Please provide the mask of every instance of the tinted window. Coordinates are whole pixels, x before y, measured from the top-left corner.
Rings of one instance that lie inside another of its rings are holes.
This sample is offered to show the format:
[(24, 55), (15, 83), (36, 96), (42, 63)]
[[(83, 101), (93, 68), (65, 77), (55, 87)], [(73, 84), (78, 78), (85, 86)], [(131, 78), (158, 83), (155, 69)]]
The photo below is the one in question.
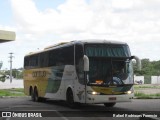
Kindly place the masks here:
[(38, 54), (37, 54), (35, 55), (34, 55), (26, 57), (25, 57), (24, 61), (25, 60), (24, 64), (24, 68), (33, 68), (38, 67)]
[(86, 45), (86, 52), (87, 56), (92, 57), (129, 57), (131, 56), (130, 53), (129, 49), (127, 45)]
[(83, 50), (83, 46), (81, 44), (77, 44), (75, 47), (75, 52), (76, 66), (77, 75), (78, 77), (79, 83), (84, 84), (84, 77), (83, 64), (83, 57), (84, 53)]
[(74, 46), (68, 46), (66, 47), (65, 47), (49, 51), (49, 66), (53, 66), (66, 65), (73, 65), (74, 63)]
[(44, 67), (58, 66), (65, 65), (74, 65), (74, 47), (73, 45), (71, 46), (64, 47), (56, 49), (55, 49), (48, 51), (33, 55), (25, 57), (24, 60), (24, 68), (29, 68)]
[(49, 56), (48, 52), (44, 52), (40, 54), (39, 57), (39, 67), (47, 67), (48, 65), (48, 54)]

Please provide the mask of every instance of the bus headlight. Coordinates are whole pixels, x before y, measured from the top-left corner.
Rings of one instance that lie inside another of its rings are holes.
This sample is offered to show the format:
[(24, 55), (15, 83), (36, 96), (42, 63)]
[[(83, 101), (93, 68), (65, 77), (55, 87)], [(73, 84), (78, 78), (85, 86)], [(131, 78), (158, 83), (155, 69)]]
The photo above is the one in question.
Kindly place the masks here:
[(131, 94), (133, 92), (130, 90), (124, 93), (128, 94)]
[(101, 94), (100, 93), (93, 91), (87, 91), (88, 94), (97, 95)]

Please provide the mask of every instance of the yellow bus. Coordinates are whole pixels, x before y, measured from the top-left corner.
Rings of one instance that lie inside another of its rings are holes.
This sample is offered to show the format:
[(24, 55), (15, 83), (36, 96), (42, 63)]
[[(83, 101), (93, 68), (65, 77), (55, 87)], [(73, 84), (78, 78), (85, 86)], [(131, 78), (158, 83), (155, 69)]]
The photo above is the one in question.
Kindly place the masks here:
[(25, 94), (31, 96), (32, 101), (39, 101), (47, 98), (57, 100), (65, 100), (70, 107), (75, 107), (78, 103), (95, 104), (103, 104), (110, 107), (114, 106), (118, 102), (129, 102), (134, 96), (133, 84), (134, 84), (133, 74), (132, 59), (135, 59), (139, 68), (141, 63), (138, 57), (132, 56), (131, 55), (129, 48), (127, 44), (123, 42), (112, 41), (102, 40), (85, 40), (81, 41), (73, 41), (66, 43), (62, 43), (51, 46), (46, 48), (42, 51), (37, 52), (28, 54), (24, 58), (24, 88)]

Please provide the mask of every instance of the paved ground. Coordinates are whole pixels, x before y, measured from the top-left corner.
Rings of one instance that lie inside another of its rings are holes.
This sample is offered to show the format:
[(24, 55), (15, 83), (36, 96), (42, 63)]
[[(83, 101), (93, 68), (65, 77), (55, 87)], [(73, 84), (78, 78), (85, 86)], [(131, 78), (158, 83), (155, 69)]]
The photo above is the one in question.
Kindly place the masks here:
[[(66, 104), (63, 102), (48, 100), (47, 102), (43, 103), (32, 102), (29, 97), (8, 98), (6, 98), (8, 97), (4, 98), (0, 98), (0, 112), (5, 111), (34, 111), (47, 112), (47, 115), (51, 116), (56, 115), (52, 118), (41, 118), (43, 120), (43, 119), (48, 120), (46, 119), (61, 120), (76, 120), (74, 119), (81, 120), (107, 120), (107, 119), (112, 120), (139, 120), (139, 117), (131, 117), (127, 118), (121, 117), (116, 118), (114, 117), (106, 118), (106, 116), (120, 115), (127, 114), (136, 114), (140, 115), (144, 113), (149, 114), (160, 114), (160, 100), (158, 99), (137, 100), (139, 99), (132, 100), (134, 101), (130, 103), (118, 103), (112, 108), (107, 108), (102, 105), (103, 104), (97, 105), (83, 105), (80, 107), (76, 109), (72, 109), (68, 108)], [(8, 79), (4, 83), (0, 81), (0, 89), (15, 88), (23, 88), (23, 80), (13, 80), (12, 84)], [(148, 93), (152, 94), (155, 93), (160, 93), (160, 89), (150, 88), (146, 88), (144, 89), (139, 89), (140, 92)], [(17, 120), (17, 119), (21, 120), (23, 118), (19, 118), (15, 117), (17, 118), (0, 118), (0, 120)], [(66, 114), (70, 116), (66, 118)], [(75, 115), (77, 117), (72, 117)], [(31, 118), (28, 119), (32, 120)], [(85, 117), (88, 116), (90, 117)]]
[[(37, 111), (45, 115), (51, 116), (53, 120), (57, 119), (64, 120), (75, 120), (75, 118), (78, 120), (105, 120), (109, 119), (114, 120), (119, 120), (130, 119), (137, 120), (140, 118), (138, 117), (129, 117), (131, 118), (119, 117), (118, 115), (125, 115), (125, 114), (130, 115), (140, 115), (144, 114), (149, 115), (159, 115), (160, 117), (160, 100), (158, 99), (138, 100), (136, 99), (131, 102), (122, 103), (118, 103), (112, 108), (107, 108), (102, 105), (103, 104), (97, 105), (82, 105), (82, 106), (75, 109), (68, 108), (65, 102), (59, 101), (48, 100), (44, 103), (36, 102), (32, 102), (29, 97), (21, 97), (17, 98), (1, 98), (0, 101), (0, 111), (12, 111), (27, 112), (25, 111), (33, 112)], [(10, 118), (6, 120), (16, 120), (21, 118)], [(119, 118), (112, 117), (110, 116), (112, 116), (117, 115), (118, 117)], [(109, 116), (110, 118), (106, 118), (107, 115), (107, 117)], [(4, 117), (3, 120), (5, 120)]]

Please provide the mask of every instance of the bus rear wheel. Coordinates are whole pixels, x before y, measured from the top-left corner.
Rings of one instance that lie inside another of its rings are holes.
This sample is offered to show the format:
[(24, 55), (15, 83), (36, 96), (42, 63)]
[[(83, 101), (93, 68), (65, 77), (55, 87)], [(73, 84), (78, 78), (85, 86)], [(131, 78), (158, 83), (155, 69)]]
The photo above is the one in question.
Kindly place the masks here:
[(38, 92), (37, 88), (35, 88), (33, 89), (35, 90), (31, 89), (30, 93), (31, 91), (30, 95), (31, 93), (31, 100), (35, 102), (39, 102), (43, 100), (42, 98), (38, 96)]
[(31, 100), (34, 101), (35, 99), (34, 92), (32, 88), (30, 92), (31, 98)]
[(46, 99), (42, 97), (39, 97), (37, 88), (35, 88), (34, 93), (34, 101), (37, 102), (45, 102)]
[(36, 88), (34, 91), (34, 101), (37, 102), (39, 101), (38, 92)]
[(112, 103), (104, 103), (104, 106), (107, 107), (112, 107), (117, 103), (114, 102)]

